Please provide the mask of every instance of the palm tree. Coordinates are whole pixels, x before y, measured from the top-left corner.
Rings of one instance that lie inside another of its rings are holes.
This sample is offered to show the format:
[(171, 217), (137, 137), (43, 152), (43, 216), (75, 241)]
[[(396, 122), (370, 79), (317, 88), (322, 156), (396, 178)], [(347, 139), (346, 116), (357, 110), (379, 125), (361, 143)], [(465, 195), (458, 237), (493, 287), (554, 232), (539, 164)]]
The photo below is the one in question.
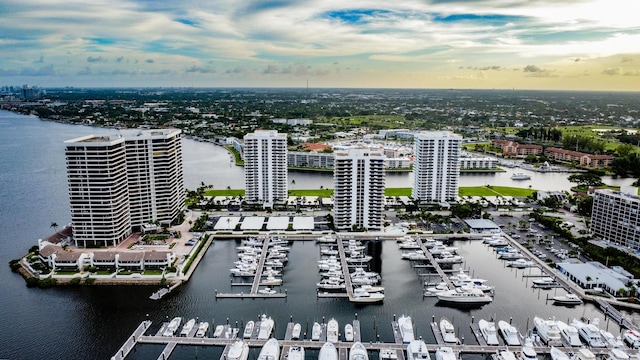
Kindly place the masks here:
[(52, 222), (50, 225), (50, 227), (54, 229), (54, 231), (58, 232), (57, 231), (57, 227), (59, 226), (56, 222)]

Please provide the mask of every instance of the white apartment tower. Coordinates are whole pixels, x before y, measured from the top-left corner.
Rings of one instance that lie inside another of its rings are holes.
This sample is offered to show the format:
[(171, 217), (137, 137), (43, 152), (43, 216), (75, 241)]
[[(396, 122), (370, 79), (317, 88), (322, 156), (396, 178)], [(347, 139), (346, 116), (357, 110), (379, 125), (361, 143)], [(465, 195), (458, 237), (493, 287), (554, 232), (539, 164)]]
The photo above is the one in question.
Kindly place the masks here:
[(276, 203), (284, 203), (287, 199), (288, 195), (287, 191), (288, 187), (287, 152), (287, 134), (283, 133), (279, 133), (275, 130), (258, 130), (244, 136), (245, 190), (246, 191), (245, 202), (256, 204), (261, 204), (266, 207), (271, 207)]
[(445, 202), (456, 199), (458, 194), (460, 167), (459, 159), (461, 150), (462, 137), (455, 133), (440, 131), (417, 133), (414, 138), (414, 182), (412, 190), (412, 198), (417, 199), (421, 202)]
[(334, 224), (337, 231), (354, 230), (380, 231), (383, 227), (384, 193), (385, 187), (385, 174), (384, 161), (385, 157), (381, 150), (361, 147), (335, 151), (334, 176)]
[(640, 196), (636, 187), (627, 187), (623, 186), (620, 191), (616, 191), (608, 189), (601, 189), (594, 192), (591, 222), (590, 230), (596, 238), (603, 239), (615, 244), (635, 250), (640, 250)]
[(177, 218), (185, 200), (183, 177), (180, 129), (138, 131), (109, 136), (100, 136), (90, 135), (66, 141), (67, 170), (74, 240), (77, 246), (113, 246), (123, 240), (134, 231), (139, 231), (142, 225), (154, 222), (164, 225), (168, 225)]

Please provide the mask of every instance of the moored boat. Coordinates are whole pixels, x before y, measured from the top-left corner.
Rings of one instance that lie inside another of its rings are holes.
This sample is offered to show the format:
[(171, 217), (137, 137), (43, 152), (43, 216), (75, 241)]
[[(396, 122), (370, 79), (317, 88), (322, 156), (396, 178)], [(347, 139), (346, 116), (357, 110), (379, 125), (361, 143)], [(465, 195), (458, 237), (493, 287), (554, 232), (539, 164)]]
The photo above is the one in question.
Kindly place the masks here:
[(348, 323), (348, 324), (345, 325), (344, 330), (345, 330), (344, 335), (345, 341), (352, 342), (354, 339), (354, 334), (353, 325)]
[(521, 173), (513, 173), (511, 177), (512, 180), (527, 180), (531, 179), (531, 176), (527, 174)]
[(637, 331), (633, 330), (627, 330), (629, 329), (622, 331), (622, 338), (626, 344), (627, 343), (631, 348), (637, 349), (640, 348), (640, 335)]
[(612, 348), (607, 355), (607, 360), (629, 360), (629, 355), (621, 348)]
[(300, 346), (290, 346), (287, 355), (287, 360), (304, 360), (305, 358), (305, 351), (304, 347)]
[(457, 356), (456, 355), (451, 347), (439, 347), (436, 351), (435, 355), (436, 359), (437, 360), (456, 360)]
[(280, 349), (278, 340), (274, 338), (270, 338), (270, 339), (266, 341), (261, 350), (257, 359), (260, 360), (278, 360), (280, 353)]
[(600, 329), (600, 332), (603, 339), (607, 347), (616, 348), (620, 348), (624, 347), (624, 343), (622, 340), (621, 336), (616, 337), (611, 333), (603, 329)]
[(226, 357), (229, 360), (247, 360), (249, 353), (249, 347), (247, 343), (242, 340), (236, 340), (230, 345), (229, 350)]
[(557, 325), (560, 331), (561, 336), (564, 340), (567, 343), (571, 346), (582, 346), (582, 344), (577, 328), (571, 325), (569, 325), (561, 321), (557, 321)]
[(353, 295), (350, 299), (351, 302), (358, 303), (370, 303), (383, 302), (385, 295), (382, 293), (370, 293), (362, 288), (355, 288), (353, 291)]
[(318, 359), (319, 360), (338, 360), (338, 353), (336, 348), (334, 344), (330, 342), (326, 342), (321, 348), (319, 352)]
[(541, 278), (532, 280), (533, 285), (534, 287), (543, 288), (548, 288), (553, 286), (557, 284), (555, 279), (551, 277), (543, 277)]
[(163, 333), (163, 336), (168, 337), (170, 337), (175, 336), (175, 332), (177, 331), (180, 326), (182, 319), (181, 317), (175, 317), (168, 323), (167, 327)]
[(334, 343), (337, 343), (339, 340), (339, 326), (337, 321), (333, 317), (327, 324), (326, 330), (327, 332), (327, 341)]
[(536, 316), (533, 320), (534, 321), (534, 325), (540, 338), (546, 343), (550, 346), (558, 346), (562, 345), (560, 331), (556, 323), (555, 319), (546, 320)]
[(180, 336), (183, 337), (187, 337), (193, 329), (196, 323), (196, 321), (195, 319), (191, 319), (187, 321), (183, 327), (181, 333), (180, 331)]
[(514, 326), (503, 320), (498, 321), (498, 328), (500, 333), (505, 341), (506, 344), (510, 346), (516, 346), (521, 344), (519, 336), (517, 330)]
[(270, 317), (268, 317), (264, 314), (263, 314), (260, 321), (259, 330), (257, 338), (260, 340), (265, 340), (269, 338), (270, 337), (273, 330), (275, 324), (273, 319)]
[(431, 360), (428, 350), (427, 346), (423, 340), (414, 340), (407, 345), (407, 360)]
[(318, 322), (314, 322), (312, 329), (311, 340), (314, 341), (319, 341), (322, 331), (322, 327)]
[(495, 327), (495, 323), (482, 319), (478, 321), (478, 326), (480, 331), (488, 346), (489, 345), (499, 345), (499, 344)]
[(301, 324), (299, 323), (295, 323), (292, 329), (292, 333), (291, 335), (293, 340), (297, 340), (300, 338), (301, 334)]
[(443, 317), (440, 321), (439, 324), (440, 331), (442, 336), (445, 343), (458, 343), (459, 341), (455, 333), (455, 329), (451, 322), (447, 319)]
[(224, 326), (222, 325), (217, 325), (215, 328), (213, 335), (214, 338), (219, 338), (224, 330)]
[(478, 289), (472, 288), (456, 288), (458, 289), (449, 290), (437, 293), (436, 295), (440, 301), (452, 303), (473, 304), (486, 304), (492, 302), (492, 297), (486, 294), (482, 291)]
[(597, 325), (595, 325), (599, 322), (594, 320), (592, 323), (585, 323), (574, 319), (571, 324), (572, 326), (576, 327), (580, 336), (590, 347), (595, 348), (604, 348), (605, 344), (601, 337), (599, 329)]
[(209, 328), (209, 323), (205, 321), (206, 322), (200, 322), (198, 326), (198, 328), (194, 337), (201, 338), (205, 337), (207, 332)]
[(360, 342), (355, 342), (351, 347), (350, 351), (349, 352), (349, 360), (368, 360), (368, 354), (366, 349), (364, 345)]
[(399, 331), (402, 337), (403, 343), (407, 344), (415, 339), (414, 334), (413, 325), (411, 317), (403, 315), (398, 318), (397, 324), (398, 324)]
[(571, 356), (570, 358), (565, 352), (554, 346), (553, 345), (550, 349), (550, 355), (552, 360), (571, 360)]
[(532, 339), (530, 338), (526, 338), (523, 343), (520, 355), (520, 360), (537, 360), (537, 353), (535, 350)]
[(575, 294), (572, 293), (568, 293), (565, 295), (554, 296), (552, 299), (554, 304), (559, 305), (579, 305), (583, 303), (582, 299)]
[(246, 323), (243, 333), (243, 338), (249, 338), (252, 336), (254, 329), (255, 324), (254, 321), (251, 320)]

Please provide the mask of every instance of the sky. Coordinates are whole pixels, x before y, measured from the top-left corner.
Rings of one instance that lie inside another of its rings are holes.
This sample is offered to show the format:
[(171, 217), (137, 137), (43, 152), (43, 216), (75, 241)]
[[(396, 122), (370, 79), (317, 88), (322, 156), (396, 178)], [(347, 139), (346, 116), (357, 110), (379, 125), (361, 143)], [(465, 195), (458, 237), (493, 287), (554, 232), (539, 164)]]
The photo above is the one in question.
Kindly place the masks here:
[(41, 87), (265, 87), (360, 88), (530, 89), (640, 91), (640, 4), (636, 0), (227, 0), (1, 0), (0, 5), (0, 85), (31, 85)]

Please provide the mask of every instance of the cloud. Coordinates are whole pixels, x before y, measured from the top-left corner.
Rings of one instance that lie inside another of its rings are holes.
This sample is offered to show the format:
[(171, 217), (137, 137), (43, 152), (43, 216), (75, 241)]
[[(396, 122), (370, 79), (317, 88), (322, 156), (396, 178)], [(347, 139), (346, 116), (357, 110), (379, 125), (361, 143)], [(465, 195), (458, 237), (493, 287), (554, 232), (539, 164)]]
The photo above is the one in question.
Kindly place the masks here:
[(225, 71), (225, 74), (243, 74), (248, 72), (246, 69), (238, 66), (232, 69), (229, 69)]
[(216, 70), (213, 68), (209, 67), (205, 67), (195, 66), (195, 65), (185, 69), (185, 73), (216, 73)]
[(76, 73), (76, 75), (81, 76), (89, 76), (94, 74), (89, 66), (85, 66), (84, 68)]
[(522, 71), (525, 73), (527, 73), (526, 76), (531, 77), (537, 77), (541, 78), (550, 77), (556, 77), (556, 75), (553, 70), (545, 69), (539, 67), (535, 65), (528, 65), (524, 67)]
[(146, 59), (145, 62), (147, 63), (151, 63), (149, 64), (154, 63), (154, 60), (152, 59)]
[(119, 63), (121, 63), (124, 59), (124, 57), (122, 56), (120, 56), (116, 58), (116, 62)]
[(33, 61), (34, 65), (36, 63), (44, 63), (44, 57), (45, 56), (41, 55), (38, 60)]
[(630, 69), (625, 70), (624, 68), (620, 67), (617, 67), (613, 68), (608, 68), (602, 71), (602, 75), (603, 74), (611, 76), (640, 76), (640, 70)]
[(538, 72), (542, 72), (543, 70), (540, 68), (534, 65), (528, 65), (522, 70), (525, 72), (534, 73)]
[[(490, 71), (488, 70), (498, 71), (505, 70), (505, 69), (498, 65), (492, 65), (494, 66), (475, 67), (468, 66), (467, 69), (483, 71)], [(462, 68), (461, 66), (460, 68)]]
[(92, 57), (94, 56), (91, 56), (87, 57), (86, 61), (90, 63), (97, 63), (101, 62), (106, 61), (102, 56)]

